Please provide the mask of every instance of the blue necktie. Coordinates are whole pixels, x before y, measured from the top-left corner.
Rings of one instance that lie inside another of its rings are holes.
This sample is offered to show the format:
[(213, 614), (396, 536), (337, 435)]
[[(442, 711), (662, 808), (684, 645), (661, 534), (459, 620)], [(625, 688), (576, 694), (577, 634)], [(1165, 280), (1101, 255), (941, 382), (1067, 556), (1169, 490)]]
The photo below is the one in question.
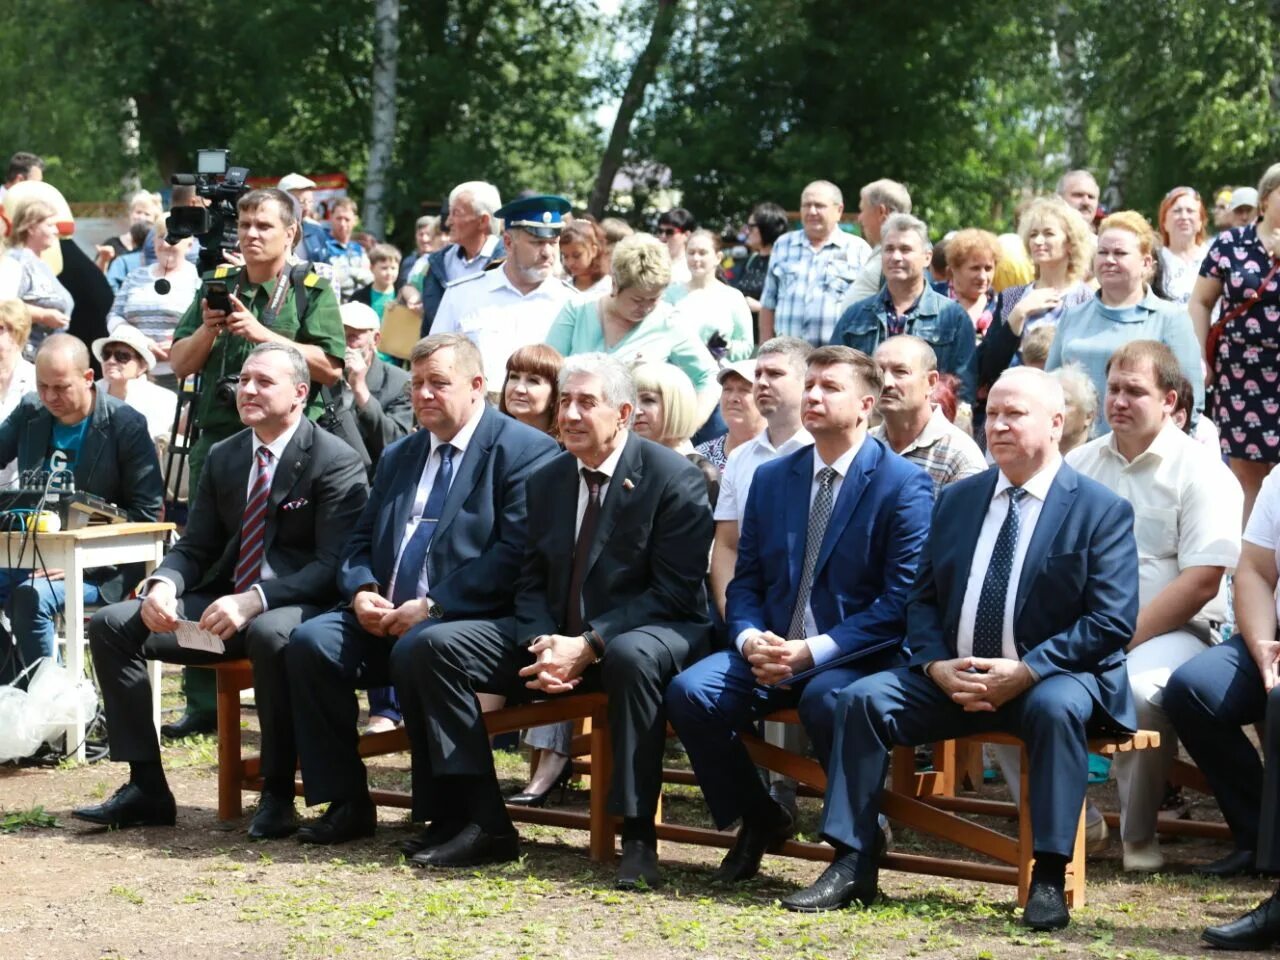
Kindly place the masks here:
[(833, 508), (833, 486), (838, 474), (833, 468), (825, 467), (815, 475), (819, 486), (811, 508), (806, 531), (806, 543), (800, 582), (786, 639), (804, 639), (807, 633), (805, 626), (805, 613), (808, 608), (818, 558)]
[(981, 590), (973, 631), (973, 657), (998, 658), (1003, 655), (1003, 632), (1005, 608), (1020, 527), (1020, 501), (1027, 491), (1020, 487), (1010, 487), (1007, 491), (1009, 502), (1008, 512), (998, 534)]
[(434, 478), (421, 516), (413, 533), (403, 551), (397, 569), (391, 602), (397, 607), (406, 602), (417, 598), (419, 581), (425, 564), (434, 530), (440, 518), (451, 482), (453, 469), (452, 461), (455, 450), (450, 443), (442, 443), (438, 449), (441, 459), (441, 465)]

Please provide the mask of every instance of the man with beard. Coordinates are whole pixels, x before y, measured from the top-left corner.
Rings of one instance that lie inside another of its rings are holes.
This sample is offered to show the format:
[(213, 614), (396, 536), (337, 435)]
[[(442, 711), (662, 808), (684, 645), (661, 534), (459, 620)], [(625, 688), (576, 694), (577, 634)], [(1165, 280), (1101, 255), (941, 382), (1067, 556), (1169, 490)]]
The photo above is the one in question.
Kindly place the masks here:
[(554, 276), (563, 217), (572, 208), (567, 200), (558, 196), (533, 196), (515, 200), (498, 209), (497, 214), (504, 222), (503, 243), (508, 254), (501, 266), (449, 284), (432, 327), (432, 333), (462, 333), (475, 343), (483, 356), (485, 379), (491, 390), (500, 389), (505, 379), (506, 360), (517, 348), (543, 341), (562, 306), (574, 296), (571, 288)]

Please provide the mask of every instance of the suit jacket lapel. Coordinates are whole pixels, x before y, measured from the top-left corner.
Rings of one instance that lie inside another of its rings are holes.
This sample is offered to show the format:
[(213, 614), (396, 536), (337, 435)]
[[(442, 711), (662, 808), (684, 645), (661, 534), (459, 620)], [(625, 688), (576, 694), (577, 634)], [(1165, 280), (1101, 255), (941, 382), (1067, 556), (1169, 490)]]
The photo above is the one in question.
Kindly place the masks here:
[[(641, 452), (642, 440), (632, 432), (628, 437), (616, 471), (610, 479), (601, 507), (601, 511), (595, 536), (589, 552), (586, 572), (588, 576), (606, 543), (611, 536), (627, 499), (633, 497), (643, 475)], [(627, 489), (626, 480), (631, 480), (631, 490)]]
[(788, 476), (786, 499), (786, 520), (784, 528), (786, 532), (790, 592), (794, 596), (799, 589), (806, 546), (809, 506), (813, 480), (813, 459), (816, 455), (813, 446), (809, 444), (804, 454), (796, 459)]
[(959, 623), (960, 613), (972, 567), (977, 541), (1000, 475), (998, 470), (991, 469), (985, 484), (975, 485), (968, 498), (956, 504), (952, 514), (959, 519), (954, 538), (944, 527), (934, 526), (929, 537), (946, 537), (947, 543), (930, 545), (934, 551), (935, 574), (937, 568), (940, 547), (955, 549), (964, 560), (956, 566), (956, 579), (949, 594), (945, 623), (952, 628)]
[(1043, 568), (1043, 562), (1076, 496), (1077, 490), (1076, 476), (1070, 468), (1063, 464), (1048, 491), (1028, 547), (1020, 575), (1014, 612), (1014, 624), (1018, 621), (1027, 598), (1030, 585), (1039, 571)]
[(282, 503), (309, 466), (311, 459), (311, 447), (315, 428), (310, 421), (304, 418), (283, 453), (273, 475), (271, 489), (269, 494), (264, 533), (264, 554), (269, 550), (273, 542), (276, 526), (275, 519)]
[(455, 467), (455, 474), (450, 486), (435, 533), (432, 538), (433, 542), (438, 542), (481, 477), (491, 449), (496, 439), (498, 414), (490, 408), (486, 408), (459, 463)]
[(394, 562), (401, 536), (412, 518), (413, 508), (419, 484), (426, 467), (431, 448), (430, 443), (431, 434), (424, 428), (411, 435), (412, 454), (403, 459), (395, 487), (396, 492), (393, 503), (393, 523), (390, 532), (394, 542), (385, 545), (391, 550), (391, 562)]
[(815, 579), (827, 561), (854, 512), (858, 503), (882, 457), (882, 451), (878, 443), (871, 437), (866, 437), (850, 465), (847, 475), (843, 481), (826, 529), (814, 570)]

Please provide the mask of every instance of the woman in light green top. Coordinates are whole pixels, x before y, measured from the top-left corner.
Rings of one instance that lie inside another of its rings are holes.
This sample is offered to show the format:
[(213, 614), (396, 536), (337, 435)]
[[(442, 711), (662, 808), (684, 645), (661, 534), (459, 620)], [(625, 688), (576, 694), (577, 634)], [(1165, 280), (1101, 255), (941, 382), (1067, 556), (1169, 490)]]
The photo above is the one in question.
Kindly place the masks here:
[(711, 231), (700, 229), (690, 235), (686, 245), (686, 259), (691, 275), (690, 282), (669, 288), (665, 299), (674, 305), (677, 319), (698, 335), (715, 358), (733, 362), (751, 357), (755, 347), (749, 305), (741, 292), (718, 279), (716, 273), (720, 258), (720, 241)]
[(671, 260), (664, 244), (649, 234), (636, 234), (621, 240), (614, 250), (612, 266), (613, 292), (594, 301), (565, 304), (544, 341), (565, 356), (590, 352), (607, 352), (630, 364), (670, 362), (686, 373), (697, 391), (699, 425), (711, 415), (718, 401), (717, 364), (697, 335), (674, 316), (670, 307), (660, 300), (671, 279)]

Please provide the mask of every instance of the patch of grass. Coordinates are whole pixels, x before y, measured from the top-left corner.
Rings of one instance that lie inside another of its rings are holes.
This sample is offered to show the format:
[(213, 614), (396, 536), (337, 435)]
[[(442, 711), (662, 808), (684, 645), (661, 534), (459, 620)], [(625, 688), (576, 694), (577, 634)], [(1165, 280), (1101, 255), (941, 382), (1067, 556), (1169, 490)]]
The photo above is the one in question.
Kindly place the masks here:
[(169, 743), (164, 764), (171, 769), (199, 767), (217, 767), (217, 740), (215, 736), (199, 734)]
[(14, 833), (26, 828), (46, 829), (57, 828), (62, 826), (55, 817), (45, 811), (43, 806), (38, 805), (25, 810), (6, 811), (0, 810), (0, 833)]
[(109, 891), (112, 895), (116, 896), (125, 901), (136, 906), (144, 904), (144, 899), (141, 894), (131, 888), (121, 885), (116, 885), (111, 887)]

